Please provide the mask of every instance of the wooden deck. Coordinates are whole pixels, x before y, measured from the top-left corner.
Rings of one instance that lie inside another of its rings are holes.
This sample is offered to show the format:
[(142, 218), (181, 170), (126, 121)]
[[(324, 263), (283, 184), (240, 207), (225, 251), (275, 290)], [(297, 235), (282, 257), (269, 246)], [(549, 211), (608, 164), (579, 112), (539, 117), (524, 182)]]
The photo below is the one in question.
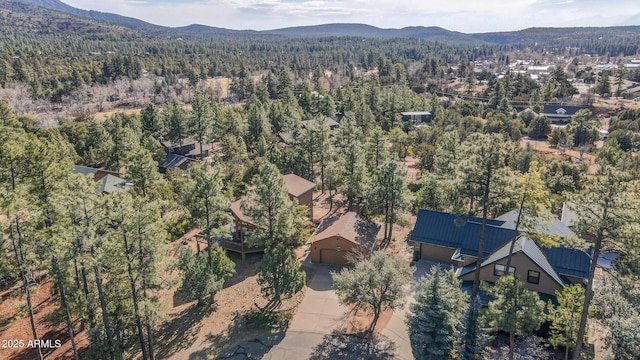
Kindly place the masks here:
[[(243, 242), (236, 240), (230, 240), (219, 238), (214, 238), (214, 243), (216, 243), (221, 247), (226, 250), (235, 252), (241, 254), (244, 261), (245, 257), (245, 254), (252, 253), (263, 252), (266, 248), (263, 246), (248, 246)], [(198, 233), (195, 237), (198, 242), (206, 245), (203, 247), (200, 249), (206, 249), (207, 241)]]

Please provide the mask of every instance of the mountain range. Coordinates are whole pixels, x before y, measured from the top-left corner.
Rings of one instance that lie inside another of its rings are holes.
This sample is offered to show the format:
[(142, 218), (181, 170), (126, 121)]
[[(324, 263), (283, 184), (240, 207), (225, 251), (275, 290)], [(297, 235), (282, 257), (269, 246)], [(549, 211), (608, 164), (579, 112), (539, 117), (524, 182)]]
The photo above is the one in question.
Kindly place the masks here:
[(345, 36), (379, 38), (413, 38), (455, 43), (484, 44), (514, 44), (529, 45), (542, 44), (564, 46), (606, 38), (617, 38), (640, 37), (640, 26), (561, 28), (531, 28), (518, 31), (467, 34), (436, 27), (415, 26), (398, 29), (385, 29), (363, 24), (329, 24), (310, 26), (292, 27), (266, 31), (234, 30), (195, 24), (183, 27), (169, 27), (152, 24), (138, 19), (110, 13), (78, 9), (57, 0), (3, 0), (0, 4), (0, 32), (57, 33), (72, 32), (81, 34), (104, 33), (136, 34), (140, 36), (191, 37), (199, 36), (214, 37), (267, 37), (271, 36), (298, 37), (316, 37)]

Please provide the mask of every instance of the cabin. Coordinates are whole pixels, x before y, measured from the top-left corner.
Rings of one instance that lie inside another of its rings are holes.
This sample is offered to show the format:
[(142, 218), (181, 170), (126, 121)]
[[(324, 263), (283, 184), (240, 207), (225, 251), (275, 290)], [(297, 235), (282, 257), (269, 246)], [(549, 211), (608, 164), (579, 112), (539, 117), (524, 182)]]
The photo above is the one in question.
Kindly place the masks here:
[(118, 172), (84, 166), (79, 165), (75, 165), (71, 172), (74, 174), (80, 174), (84, 176), (91, 176), (94, 182), (98, 183), (98, 187), (95, 193), (102, 194), (106, 194), (121, 191), (129, 191), (134, 185), (121, 178)]
[[(234, 227), (232, 230), (232, 240), (220, 240), (219, 242), (222, 247), (228, 250), (237, 252), (242, 254), (242, 258), (245, 259), (245, 254), (264, 251), (264, 246), (248, 246), (245, 241), (247, 233), (257, 226), (250, 217), (243, 212), (242, 208), (242, 204), (247, 204), (250, 200), (246, 197), (242, 197), (231, 204), (230, 210), (234, 218)], [(294, 174), (289, 174), (284, 176), (285, 185), (290, 199), (296, 201), (297, 204), (306, 207), (308, 211), (308, 217), (313, 219), (313, 191), (315, 188), (315, 184)]]
[[(415, 258), (446, 264), (455, 269), (464, 286), (472, 283), (478, 258), (482, 258), (480, 279), (489, 282), (495, 282), (499, 276), (509, 272), (516, 273), (528, 288), (546, 296), (553, 297), (556, 291), (569, 284), (582, 283), (588, 278), (590, 259), (588, 253), (563, 247), (545, 248), (539, 246), (524, 234), (515, 230), (517, 211), (507, 213), (495, 219), (487, 219), (483, 254), (478, 254), (477, 249), (480, 234), (482, 219), (429, 210), (420, 209), (410, 240), (414, 243)], [(573, 235), (572, 231), (559, 220), (553, 222), (545, 232), (562, 237)], [(510, 269), (506, 270), (506, 261), (512, 240), (516, 240)]]
[(159, 173), (166, 174), (169, 170), (173, 170), (177, 169), (186, 170), (193, 162), (198, 161), (191, 158), (184, 156), (176, 154), (171, 153), (167, 153), (165, 159), (159, 166)]
[(202, 145), (202, 152), (203, 157), (208, 157), (211, 150), (211, 144), (201, 144), (197, 141), (193, 139), (187, 138), (183, 139), (181, 143), (175, 143), (167, 141), (161, 141), (162, 146), (167, 154), (173, 154), (182, 156), (187, 157), (193, 159), (200, 159), (200, 148)]
[[(324, 121), (326, 123), (330, 130), (336, 130), (340, 125), (335, 119), (327, 117), (326, 118), (325, 116)], [(314, 121), (315, 120), (304, 120), (306, 121), (302, 121), (302, 124), (303, 128), (307, 129)]]
[(377, 240), (378, 235), (380, 231), (380, 226), (356, 213), (357, 212), (349, 212), (341, 214), (337, 214), (324, 219), (312, 236), (310, 257), (312, 262), (317, 263), (337, 265), (345, 265), (349, 264), (350, 258), (357, 253), (364, 254), (372, 252)]

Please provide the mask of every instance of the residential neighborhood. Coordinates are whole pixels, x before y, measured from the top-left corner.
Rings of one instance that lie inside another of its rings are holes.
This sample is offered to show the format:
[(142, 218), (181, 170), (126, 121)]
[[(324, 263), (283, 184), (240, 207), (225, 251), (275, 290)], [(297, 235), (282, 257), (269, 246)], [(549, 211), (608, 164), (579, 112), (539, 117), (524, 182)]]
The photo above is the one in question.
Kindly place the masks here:
[[(640, 257), (638, 235), (640, 216), (640, 34), (636, 7), (621, 3), (551, 2), (410, 4), (291, 2), (250, 3), (177, 1), (104, 3), (67, 0), (10, 0), (0, 5), (0, 360), (86, 359), (133, 360), (267, 359), (574, 360), (635, 360), (640, 352)], [(207, 24), (176, 23), (205, 15)], [(269, 19), (280, 19), (282, 26), (267, 26)], [(219, 27), (232, 18), (235, 28)], [(169, 10), (173, 22), (159, 16)]]

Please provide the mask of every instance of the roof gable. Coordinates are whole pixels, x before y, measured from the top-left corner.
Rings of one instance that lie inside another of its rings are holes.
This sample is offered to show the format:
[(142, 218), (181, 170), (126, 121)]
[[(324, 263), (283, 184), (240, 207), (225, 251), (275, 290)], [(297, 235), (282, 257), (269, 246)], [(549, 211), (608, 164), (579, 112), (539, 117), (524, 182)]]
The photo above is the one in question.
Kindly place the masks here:
[(284, 175), (284, 179), (285, 185), (289, 194), (294, 197), (298, 197), (303, 194), (315, 188), (315, 184), (301, 177), (294, 174), (288, 174)]
[(543, 115), (567, 116), (572, 116), (578, 111), (583, 109), (587, 109), (587, 107), (583, 106), (559, 105), (544, 105), (543, 112), (542, 110)]
[[(522, 235), (518, 237), (514, 246), (513, 254), (522, 253), (530, 259), (535, 264), (560, 285), (564, 287), (565, 283), (561, 278), (542, 251), (535, 243), (535, 242)], [(511, 244), (507, 243), (496, 251), (480, 265), (483, 267), (490, 265), (508, 257)]]
[(372, 250), (375, 244), (380, 229), (379, 225), (361, 216), (355, 212), (347, 212), (347, 213), (335, 215), (324, 219), (314, 233), (314, 238), (312, 242), (318, 242), (336, 236), (340, 237), (357, 244), (367, 249)]

